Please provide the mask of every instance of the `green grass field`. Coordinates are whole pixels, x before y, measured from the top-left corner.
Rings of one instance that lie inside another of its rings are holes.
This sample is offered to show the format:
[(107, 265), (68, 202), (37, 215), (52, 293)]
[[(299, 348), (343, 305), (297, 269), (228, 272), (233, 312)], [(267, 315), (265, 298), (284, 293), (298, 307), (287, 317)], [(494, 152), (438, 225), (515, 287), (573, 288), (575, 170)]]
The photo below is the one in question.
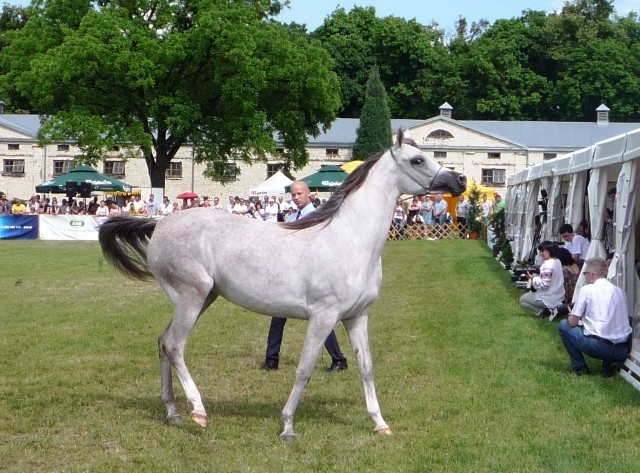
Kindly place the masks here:
[(640, 472), (640, 394), (621, 378), (602, 379), (599, 364), (591, 360), (592, 377), (573, 378), (554, 323), (530, 317), (517, 303), (520, 294), (483, 244), (475, 241), (425, 241), (389, 242), (383, 255), (384, 279), (382, 294), (371, 310), (370, 334), (378, 394), (383, 414), (396, 435), (378, 438), (366, 413), (362, 385), (342, 326), (336, 331), (351, 364), (349, 371), (329, 375), (323, 371), (331, 361), (324, 351), (296, 414), (297, 441), (280, 442), (280, 412), (291, 389), (307, 323), (293, 320), (287, 326), (279, 372), (259, 372), (269, 320), (219, 300), (207, 311), (192, 333), (186, 357), (209, 414), (209, 428), (201, 429), (187, 419), (189, 410), (177, 379), (176, 392), (185, 423), (178, 427), (164, 424), (165, 407), (161, 401), (156, 339), (169, 321), (172, 307), (156, 284), (133, 282), (116, 273), (104, 261), (96, 243), (0, 241), (0, 471), (13, 472), (305, 472)]

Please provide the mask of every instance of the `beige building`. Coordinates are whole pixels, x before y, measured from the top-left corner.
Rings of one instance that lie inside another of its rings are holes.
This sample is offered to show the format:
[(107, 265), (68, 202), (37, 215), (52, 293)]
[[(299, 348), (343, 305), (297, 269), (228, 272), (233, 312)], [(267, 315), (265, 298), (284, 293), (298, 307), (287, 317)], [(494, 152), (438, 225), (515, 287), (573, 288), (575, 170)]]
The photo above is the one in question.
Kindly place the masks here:
[[(610, 123), (606, 106), (599, 107), (592, 122), (548, 122), (455, 120), (452, 106), (446, 103), (441, 106), (439, 115), (425, 120), (392, 120), (393, 131), (402, 126), (426, 153), (444, 166), (463, 172), (472, 180), (497, 190), (504, 187), (508, 176), (540, 162), (562, 156), (600, 141), (640, 128), (640, 123)], [(35, 193), (35, 186), (70, 169), (73, 159), (81, 151), (72, 143), (61, 143), (40, 147), (36, 138), (40, 123), (38, 115), (19, 115), (1, 114), (0, 119), (0, 156), (2, 163), (0, 190), (10, 198), (27, 198)], [(202, 196), (218, 196), (224, 204), (229, 195), (248, 196), (251, 188), (257, 186), (278, 170), (277, 156), (272, 162), (250, 166), (243, 163), (229, 163), (240, 168), (240, 178), (222, 184), (203, 177), (204, 165), (194, 163), (191, 146), (185, 146), (177, 155), (167, 173), (165, 192), (172, 200), (181, 192), (192, 191)], [(309, 140), (308, 148), (310, 159), (307, 166), (294, 172), (294, 177), (300, 178), (315, 172), (324, 164), (341, 164), (350, 160), (359, 122), (355, 119), (337, 119), (327, 132)], [(119, 158), (106, 159), (97, 169), (142, 189), (143, 197), (151, 191), (146, 164), (142, 158), (134, 158), (124, 161)]]

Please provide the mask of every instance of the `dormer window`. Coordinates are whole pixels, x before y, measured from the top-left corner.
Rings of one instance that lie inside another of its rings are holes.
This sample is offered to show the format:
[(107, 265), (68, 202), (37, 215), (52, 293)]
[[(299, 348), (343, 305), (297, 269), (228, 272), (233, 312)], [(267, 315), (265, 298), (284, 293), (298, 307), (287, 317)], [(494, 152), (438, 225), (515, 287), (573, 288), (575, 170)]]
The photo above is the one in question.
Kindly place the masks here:
[(450, 132), (443, 129), (439, 129), (429, 133), (428, 138), (439, 139), (453, 139), (454, 137)]

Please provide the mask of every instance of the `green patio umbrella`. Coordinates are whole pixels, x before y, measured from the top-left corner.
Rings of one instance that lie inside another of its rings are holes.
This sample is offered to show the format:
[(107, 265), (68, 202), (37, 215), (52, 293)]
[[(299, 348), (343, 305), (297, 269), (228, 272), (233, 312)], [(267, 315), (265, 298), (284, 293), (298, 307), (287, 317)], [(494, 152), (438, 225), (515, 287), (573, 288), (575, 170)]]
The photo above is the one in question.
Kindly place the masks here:
[(122, 181), (98, 172), (95, 168), (85, 165), (80, 165), (70, 170), (68, 173), (57, 176), (41, 184), (36, 186), (36, 192), (41, 193), (54, 193), (63, 194), (67, 193), (67, 182), (75, 182), (79, 193), (83, 183), (88, 183), (90, 187), (90, 192), (131, 192), (132, 186)]
[[(300, 179), (308, 184), (309, 188), (312, 192), (332, 192), (339, 187), (349, 174), (343, 170), (340, 166), (334, 165), (323, 165), (320, 170), (310, 175)], [(284, 189), (288, 192), (290, 191), (290, 186), (288, 186)]]

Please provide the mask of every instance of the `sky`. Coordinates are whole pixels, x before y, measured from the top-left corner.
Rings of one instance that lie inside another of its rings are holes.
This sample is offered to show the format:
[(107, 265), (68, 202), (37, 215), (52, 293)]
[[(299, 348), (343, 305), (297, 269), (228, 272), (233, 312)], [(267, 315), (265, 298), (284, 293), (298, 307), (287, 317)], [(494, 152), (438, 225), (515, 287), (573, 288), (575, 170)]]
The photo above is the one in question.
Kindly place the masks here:
[[(540, 10), (550, 13), (562, 8), (564, 0), (491, 0), (487, 1), (479, 0), (361, 0), (355, 1), (333, 0), (290, 0), (290, 8), (279, 15), (276, 19), (285, 23), (294, 22), (307, 25), (307, 30), (312, 31), (322, 24), (325, 18), (339, 7), (343, 8), (348, 12), (356, 5), (362, 7), (374, 6), (378, 17), (395, 16), (410, 20), (415, 18), (420, 24), (427, 25), (433, 21), (437, 22), (440, 28), (452, 33), (456, 22), (461, 15), (466, 18), (469, 24), (484, 18), (491, 23), (498, 19), (508, 19), (520, 16), (522, 11), (529, 9), (534, 10)], [(640, 2), (636, 0), (614, 0), (614, 6), (617, 14), (624, 16), (632, 10), (640, 12)]]

